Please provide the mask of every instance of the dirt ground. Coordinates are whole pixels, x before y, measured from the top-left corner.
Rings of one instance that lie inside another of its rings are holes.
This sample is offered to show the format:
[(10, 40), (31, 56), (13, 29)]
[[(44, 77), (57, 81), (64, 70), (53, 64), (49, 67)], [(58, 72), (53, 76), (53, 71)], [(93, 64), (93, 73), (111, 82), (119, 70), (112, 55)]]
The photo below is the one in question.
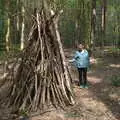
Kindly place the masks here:
[[(42, 115), (38, 115), (30, 118), (30, 119), (31, 120), (120, 120), (120, 87), (116, 87), (112, 85), (111, 86), (110, 78), (115, 75), (120, 75), (120, 57), (106, 56), (99, 56), (95, 58), (92, 57), (91, 60), (91, 66), (88, 70), (88, 78), (89, 88), (87, 89), (80, 89), (78, 85), (78, 74), (76, 69), (70, 64), (68, 64), (72, 76), (73, 82), (74, 83), (73, 86), (75, 98), (76, 104), (73, 106), (68, 107), (65, 111), (61, 110), (57, 110), (49, 112), (46, 113)], [(73, 54), (69, 54), (70, 52), (71, 51), (66, 52), (66, 54), (67, 60), (71, 58)], [(29, 119), (23, 119), (25, 120), (29, 120)], [(1, 120), (6, 120), (4, 119), (0, 119)], [(11, 120), (13, 119), (8, 119)]]
[[(120, 75), (120, 57), (108, 56), (99, 56), (95, 58), (92, 57), (91, 60), (91, 66), (89, 70), (88, 71), (88, 76), (89, 88), (87, 89), (80, 89), (78, 85), (78, 75), (77, 71), (73, 66), (69, 65), (69, 66), (71, 70), (71, 74), (73, 79), (74, 85), (73, 84), (74, 90), (76, 103), (75, 105), (70, 107), (65, 111), (55, 111), (48, 113), (44, 114), (44, 115), (31, 118), (31, 120), (120, 120), (120, 87), (113, 87), (115, 86), (111, 85), (110, 78), (115, 75)], [(69, 59), (71, 59), (72, 55), (72, 53), (70, 57), (69, 53), (66, 52), (66, 57)]]

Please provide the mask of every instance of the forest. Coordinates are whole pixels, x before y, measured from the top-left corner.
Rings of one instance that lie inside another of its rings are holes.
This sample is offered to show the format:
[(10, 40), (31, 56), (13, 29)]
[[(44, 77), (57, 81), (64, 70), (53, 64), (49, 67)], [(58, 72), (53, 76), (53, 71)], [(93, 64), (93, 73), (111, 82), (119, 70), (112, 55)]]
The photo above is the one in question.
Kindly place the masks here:
[[(120, 120), (120, 48), (120, 0), (8, 0), (0, 0), (0, 120)], [(81, 62), (82, 58), (79, 60), (76, 58), (82, 56), (82, 52), (86, 51), (89, 55), (87, 60), (83, 55), (83, 61), (88, 60), (88, 66), (82, 67), (76, 66), (77, 62)], [(87, 84), (81, 84), (81, 80), (85, 82), (86, 79)]]

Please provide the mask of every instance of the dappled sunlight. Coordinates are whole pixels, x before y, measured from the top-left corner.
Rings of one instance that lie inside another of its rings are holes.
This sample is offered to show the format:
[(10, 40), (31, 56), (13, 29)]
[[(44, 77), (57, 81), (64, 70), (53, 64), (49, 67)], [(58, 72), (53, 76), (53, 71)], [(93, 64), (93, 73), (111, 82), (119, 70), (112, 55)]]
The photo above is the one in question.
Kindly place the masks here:
[[(78, 84), (74, 84), (77, 86), (75, 87), (74, 88), (75, 92), (77, 101), (85, 108), (87, 112), (89, 111), (91, 115), (91, 119), (94, 116), (99, 116), (100, 120), (120, 120), (119, 117), (120, 119), (120, 96), (119, 87), (114, 87), (111, 83), (111, 76), (118, 75), (119, 75), (120, 69), (120, 64), (119, 60), (112, 57), (107, 57), (97, 58), (91, 57), (90, 60), (91, 65), (89, 69), (88, 70), (88, 82), (89, 86), (88, 90), (84, 89), (79, 89), (79, 88)], [(72, 72), (72, 76), (77, 82), (75, 83), (78, 83), (78, 74), (76, 69), (74, 68), (72, 68), (71, 74)]]
[[(105, 83), (104, 84), (102, 83), (103, 84), (99, 84), (93, 85), (95, 86), (90, 89), (90, 90), (96, 97), (97, 101), (103, 103), (108, 110), (110, 113), (111, 111), (111, 116), (113, 113), (114, 118), (115, 117), (115, 120), (119, 120), (120, 116), (120, 108), (119, 110), (120, 106), (120, 96), (119, 87), (114, 87)], [(110, 119), (110, 120), (114, 120), (114, 119)]]
[[(97, 117), (96, 116), (99, 116), (100, 120), (120, 120), (118, 119), (113, 115), (119, 114), (117, 110), (116, 114), (113, 113), (114, 109), (116, 109), (116, 106), (113, 107), (112, 105), (116, 102), (115, 101), (111, 101), (111, 97), (110, 99), (109, 94), (111, 94), (111, 90), (110, 92), (109, 87), (105, 86), (101, 86), (101, 84), (95, 84), (97, 85), (92, 85), (88, 90), (84, 89), (75, 88), (76, 98), (78, 102), (77, 104), (79, 105), (80, 109), (82, 105), (82, 109), (83, 107), (82, 112), (85, 113), (87, 113), (89, 117), (90, 117), (92, 118), (86, 120), (92, 120), (92, 119), (94, 120), (95, 118), (95, 116), (97, 120)], [(76, 106), (74, 109), (76, 110)], [(111, 110), (112, 108), (112, 112)], [(82, 114), (84, 115), (86, 114)]]
[(115, 100), (117, 100), (120, 106), (120, 96), (117, 95), (119, 94), (114, 93), (113, 94), (109, 94), (110, 99)]
[[(97, 101), (97, 99), (93, 99), (85, 98), (85, 99), (81, 101), (81, 102), (87, 109), (92, 110), (94, 111), (93, 112), (94, 114), (98, 114), (102, 116), (102, 114), (103, 116), (105, 112), (109, 110), (108, 109), (106, 105), (102, 102), (101, 101)], [(93, 110), (93, 109), (94, 107), (96, 109)], [(86, 105), (86, 103), (87, 103), (87, 104)]]
[(120, 64), (110, 64), (109, 67), (116, 68), (120, 68)]
[[(119, 102), (120, 98), (120, 96), (119, 87), (111, 87), (113, 86), (109, 87), (111, 86), (107, 87), (107, 85), (105, 88), (101, 89), (101, 93), (100, 94), (104, 96), (104, 95), (108, 95), (104, 97), (111, 99), (109, 100), (116, 100), (114, 101)], [(117, 91), (119, 92), (116, 92)]]
[(92, 77), (88, 77), (88, 81), (92, 84), (97, 84), (102, 82), (103, 80), (100, 78), (94, 76)]

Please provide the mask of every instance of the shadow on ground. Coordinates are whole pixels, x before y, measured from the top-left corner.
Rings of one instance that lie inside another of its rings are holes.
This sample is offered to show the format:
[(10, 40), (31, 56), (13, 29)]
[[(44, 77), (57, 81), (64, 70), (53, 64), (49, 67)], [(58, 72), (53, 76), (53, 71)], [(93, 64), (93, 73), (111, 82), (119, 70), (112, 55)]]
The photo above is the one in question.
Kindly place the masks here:
[(119, 59), (115, 58), (112, 57), (112, 58), (109, 57), (108, 59), (107, 57), (103, 59), (102, 63), (99, 64), (99, 62), (97, 65), (93, 65), (93, 69), (89, 74), (89, 79), (92, 87), (89, 89), (91, 93), (92, 92), (97, 98), (97, 100), (103, 102), (108, 109), (110, 110), (114, 117), (118, 120), (120, 120), (120, 87), (116, 87), (111, 85), (110, 78), (115, 75), (120, 75), (120, 69), (119, 65), (120, 65)]
[[(105, 58), (100, 58), (100, 62), (96, 63), (98, 64), (94, 64), (91, 66), (91, 70), (88, 71), (88, 78), (90, 86), (91, 87), (87, 90), (91, 93), (92, 93), (95, 98), (98, 102), (102, 102), (105, 106), (111, 113), (113, 117), (117, 119), (115, 120), (120, 120), (120, 87), (116, 87), (111, 85), (110, 78), (115, 75), (120, 75), (120, 58), (103, 57)], [(76, 78), (78, 78), (78, 75), (77, 70), (73, 69), (72, 71), (71, 69), (73, 79), (75, 86), (78, 86), (79, 82)], [(80, 92), (84, 92), (84, 89), (83, 91)], [(109, 119), (112, 120), (114, 119)]]

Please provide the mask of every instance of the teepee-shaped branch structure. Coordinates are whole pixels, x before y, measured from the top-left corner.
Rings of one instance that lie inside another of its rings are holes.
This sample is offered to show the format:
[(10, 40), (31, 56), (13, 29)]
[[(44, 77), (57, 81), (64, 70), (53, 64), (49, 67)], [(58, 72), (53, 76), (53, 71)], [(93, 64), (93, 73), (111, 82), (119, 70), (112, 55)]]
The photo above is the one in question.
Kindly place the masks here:
[[(67, 67), (65, 62), (65, 58), (63, 50), (59, 32), (58, 31), (58, 21), (61, 11), (54, 14), (48, 13), (43, 9), (40, 11), (35, 13), (34, 17), (34, 23), (31, 30), (29, 35), (28, 42), (25, 49), (24, 50), (16, 72), (12, 73), (12, 81), (13, 81), (11, 86), (9, 95), (10, 97), (10, 105), (16, 106), (17, 108), (22, 109), (26, 108), (29, 110), (35, 111), (39, 109), (42, 110), (50, 108), (50, 106), (54, 106), (55, 107), (59, 106), (64, 107), (67, 105), (74, 104), (73, 95), (71, 85), (71, 78)], [(14, 72), (16, 68), (14, 66), (13, 70)]]

